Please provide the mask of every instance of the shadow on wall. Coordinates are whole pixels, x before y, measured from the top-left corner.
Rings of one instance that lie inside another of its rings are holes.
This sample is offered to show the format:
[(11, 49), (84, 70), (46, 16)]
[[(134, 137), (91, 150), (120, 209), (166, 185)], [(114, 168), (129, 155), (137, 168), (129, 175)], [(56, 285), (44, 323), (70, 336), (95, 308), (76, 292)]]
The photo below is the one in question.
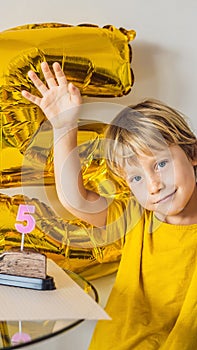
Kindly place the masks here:
[(158, 99), (176, 108), (181, 108), (182, 104), (185, 84), (186, 73), (181, 69), (183, 57), (180, 53), (175, 50), (168, 47), (160, 46), (156, 44), (136, 41), (132, 45), (132, 61), (131, 65), (134, 73), (134, 83), (129, 94), (121, 97), (111, 98), (100, 98), (86, 97), (84, 102), (107, 102), (116, 103), (124, 106), (138, 102), (143, 99), (149, 97)]
[(135, 103), (144, 98), (149, 97), (159, 99), (175, 107), (181, 106), (181, 101), (183, 97), (180, 92), (181, 92), (184, 85), (184, 79), (182, 69), (179, 70), (180, 64), (180, 60), (182, 57), (179, 52), (171, 49), (154, 44), (145, 42), (134, 42), (132, 49), (133, 54), (132, 61), (132, 67), (134, 74), (134, 84), (131, 91), (128, 95), (116, 100), (118, 102), (127, 105), (131, 103)]

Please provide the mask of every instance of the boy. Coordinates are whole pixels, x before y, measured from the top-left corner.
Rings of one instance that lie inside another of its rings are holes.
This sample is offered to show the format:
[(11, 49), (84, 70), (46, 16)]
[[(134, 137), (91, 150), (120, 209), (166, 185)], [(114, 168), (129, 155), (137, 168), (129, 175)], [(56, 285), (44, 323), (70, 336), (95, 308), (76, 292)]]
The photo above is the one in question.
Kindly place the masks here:
[(54, 133), (54, 159), (56, 186), (59, 198), (64, 207), (80, 218), (98, 227), (105, 228), (105, 236), (116, 233), (118, 227), (127, 236), (115, 284), (105, 309), (112, 318), (112, 321), (99, 321), (89, 349), (146, 350), (152, 349), (173, 350), (192, 350), (197, 348), (197, 297), (196, 293), (197, 279), (196, 259), (197, 255), (197, 190), (196, 186), (197, 140), (182, 116), (175, 110), (157, 101), (148, 100), (135, 106), (125, 108), (113, 121), (106, 132), (106, 159), (111, 170), (126, 180), (131, 190), (131, 196), (122, 202), (114, 201), (109, 205), (104, 197), (85, 189), (81, 175), (80, 162), (77, 150), (77, 119), (80, 112), (81, 98), (79, 90), (72, 84), (67, 84), (66, 78), (58, 63), (53, 64), (54, 76), (45, 61), (41, 65), (48, 87), (30, 70), (29, 76), (43, 97), (34, 96), (26, 91), (22, 92), (23, 96), (40, 107), (52, 124)]

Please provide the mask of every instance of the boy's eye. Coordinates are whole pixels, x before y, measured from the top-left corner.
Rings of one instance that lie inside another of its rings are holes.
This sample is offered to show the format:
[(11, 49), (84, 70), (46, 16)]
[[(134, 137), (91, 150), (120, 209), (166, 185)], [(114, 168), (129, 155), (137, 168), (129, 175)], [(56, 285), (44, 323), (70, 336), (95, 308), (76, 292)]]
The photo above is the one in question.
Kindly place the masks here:
[(131, 180), (131, 182), (138, 182), (143, 178), (140, 176), (134, 176)]
[(165, 166), (167, 162), (168, 161), (162, 161), (158, 163), (158, 168), (162, 168), (165, 167)]

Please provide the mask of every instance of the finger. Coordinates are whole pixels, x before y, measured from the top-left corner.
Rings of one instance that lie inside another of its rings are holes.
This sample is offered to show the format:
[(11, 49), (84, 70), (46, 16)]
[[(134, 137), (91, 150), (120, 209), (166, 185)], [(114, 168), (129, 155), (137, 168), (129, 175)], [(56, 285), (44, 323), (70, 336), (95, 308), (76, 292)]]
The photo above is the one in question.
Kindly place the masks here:
[(44, 95), (48, 90), (46, 86), (38, 77), (35, 72), (30, 70), (28, 73), (29, 78), (30, 78), (35, 86), (42, 95)]
[(33, 95), (27, 91), (25, 90), (22, 91), (22, 96), (24, 97), (31, 102), (39, 106), (40, 106), (41, 102), (41, 98), (40, 98), (37, 96)]
[(82, 99), (80, 91), (74, 84), (70, 83), (68, 85), (68, 92), (69, 92), (71, 96), (71, 100), (74, 102), (75, 102), (76, 105), (80, 105), (82, 101)]
[(41, 64), (41, 68), (43, 73), (48, 86), (50, 88), (57, 86), (57, 84), (53, 75), (47, 63), (48, 62), (42, 62)]
[(67, 80), (65, 75), (62, 69), (61, 68), (60, 64), (57, 62), (56, 61), (53, 65), (53, 69), (58, 83), (60, 87), (61, 86), (65, 86), (66, 85), (67, 87)]

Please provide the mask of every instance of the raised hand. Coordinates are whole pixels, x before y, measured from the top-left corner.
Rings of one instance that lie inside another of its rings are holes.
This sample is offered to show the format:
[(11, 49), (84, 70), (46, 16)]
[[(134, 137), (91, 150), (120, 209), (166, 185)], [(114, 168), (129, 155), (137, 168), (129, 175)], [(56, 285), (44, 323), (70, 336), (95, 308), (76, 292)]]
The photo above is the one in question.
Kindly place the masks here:
[(22, 91), (22, 95), (31, 102), (35, 104), (40, 107), (54, 128), (58, 129), (64, 127), (70, 128), (76, 125), (80, 106), (82, 102), (81, 94), (78, 88), (71, 83), (68, 84), (66, 77), (59, 64), (60, 63), (54, 62), (53, 67), (54, 75), (50, 70), (47, 62), (41, 62), (41, 68), (46, 81), (46, 84), (43, 83), (36, 74), (36, 73), (30, 70), (28, 73), (29, 78), (31, 79), (34, 85), (38, 90), (41, 93), (42, 97), (37, 96), (32, 94), (25, 90)]

